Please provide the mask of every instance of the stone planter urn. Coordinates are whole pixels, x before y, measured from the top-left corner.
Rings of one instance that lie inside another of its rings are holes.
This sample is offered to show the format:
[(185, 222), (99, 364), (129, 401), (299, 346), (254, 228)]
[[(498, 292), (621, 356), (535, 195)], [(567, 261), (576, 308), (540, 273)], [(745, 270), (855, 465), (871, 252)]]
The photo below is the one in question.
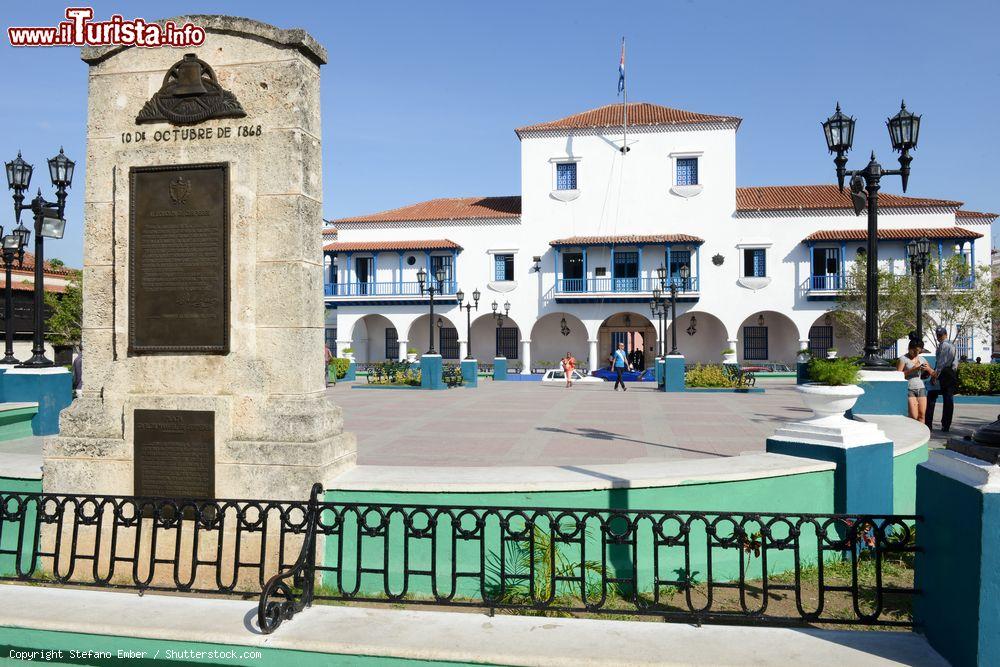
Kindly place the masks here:
[(734, 352), (730, 353), (723, 353), (722, 364), (737, 364), (737, 354)]
[(342, 352), (344, 358), (348, 360), (352, 361), (354, 360), (354, 356), (353, 351), (346, 351), (346, 350)]
[(837, 350), (835, 349), (831, 349), (827, 351), (827, 356), (826, 358), (830, 360), (835, 359), (836, 359), (837, 355)]
[(806, 353), (799, 353), (797, 356), (797, 363), (808, 363), (810, 360), (810, 355)]
[(864, 390), (857, 385), (845, 385), (835, 386), (811, 383), (796, 386), (805, 406), (813, 412), (814, 417), (808, 421), (813, 424), (827, 424), (834, 425), (846, 420), (843, 413), (853, 408), (860, 396), (864, 394)]
[(407, 352), (406, 357), (406, 361), (409, 363), (416, 363), (417, 359), (417, 354), (414, 352)]

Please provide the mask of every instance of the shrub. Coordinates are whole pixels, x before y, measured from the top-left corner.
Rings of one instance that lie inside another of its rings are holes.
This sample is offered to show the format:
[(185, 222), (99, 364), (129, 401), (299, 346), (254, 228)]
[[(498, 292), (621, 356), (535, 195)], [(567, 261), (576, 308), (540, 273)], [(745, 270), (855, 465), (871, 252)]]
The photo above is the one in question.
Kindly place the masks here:
[(990, 392), (994, 394), (1000, 394), (1000, 364), (994, 363), (989, 364), (990, 374)]
[(726, 348), (721, 351), (721, 354), (725, 355), (730, 354), (735, 354), (736, 350), (732, 348)]
[(387, 361), (382, 363), (374, 364), (369, 371), (367, 380), (370, 384), (393, 385), (406, 385), (415, 386), (420, 384), (421, 378), (419, 366), (403, 361)]
[(415, 348), (409, 347), (411, 348), (407, 348), (407, 354), (417, 354), (417, 349)]
[(353, 353), (353, 348), (349, 347), (345, 347), (347, 348), (343, 348), (342, 352), (345, 354), (349, 354)]
[(991, 383), (991, 369), (990, 365), (970, 363), (960, 363), (958, 367), (958, 393), (966, 395), (981, 395), (990, 393)]
[(830, 360), (814, 359), (809, 362), (808, 374), (811, 380), (816, 383), (834, 386), (851, 385), (858, 383), (858, 367), (854, 361), (849, 359), (836, 359)]
[(460, 365), (448, 364), (443, 366), (443, 380), (447, 387), (463, 386), (464, 380)]
[(345, 377), (349, 367), (350, 360), (343, 358), (334, 358), (332, 362), (336, 370), (336, 379), (342, 379)]
[(733, 382), (729, 379), (721, 365), (704, 365), (698, 364), (686, 372), (685, 381), (686, 386), (694, 388), (729, 388), (735, 386)]

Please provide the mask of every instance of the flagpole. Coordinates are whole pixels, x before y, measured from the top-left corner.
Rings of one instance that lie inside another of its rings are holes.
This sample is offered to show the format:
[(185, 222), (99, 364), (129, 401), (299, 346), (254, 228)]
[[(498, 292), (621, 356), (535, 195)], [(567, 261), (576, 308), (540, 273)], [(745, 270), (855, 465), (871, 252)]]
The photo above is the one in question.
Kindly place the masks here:
[[(628, 153), (627, 140), (627, 128), (628, 124), (627, 111), (627, 74), (623, 73), (622, 91), (623, 95), (623, 145), (621, 149), (623, 156)], [(625, 39), (623, 35), (622, 42), (622, 52), (621, 56), (623, 64), (625, 57)]]

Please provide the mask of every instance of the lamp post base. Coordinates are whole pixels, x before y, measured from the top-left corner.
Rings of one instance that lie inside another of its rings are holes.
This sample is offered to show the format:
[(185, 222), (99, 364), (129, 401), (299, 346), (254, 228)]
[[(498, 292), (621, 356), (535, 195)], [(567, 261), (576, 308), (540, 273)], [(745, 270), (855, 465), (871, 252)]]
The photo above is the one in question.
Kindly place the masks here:
[(52, 361), (45, 357), (44, 353), (34, 353), (31, 358), (17, 365), (22, 368), (49, 368), (55, 365)]
[(0, 361), (0, 365), (15, 365), (20, 364), (20, 361), (11, 353), (7, 353)]
[(887, 371), (895, 371), (896, 367), (884, 359), (872, 354), (866, 354), (861, 361), (861, 367), (866, 370)]

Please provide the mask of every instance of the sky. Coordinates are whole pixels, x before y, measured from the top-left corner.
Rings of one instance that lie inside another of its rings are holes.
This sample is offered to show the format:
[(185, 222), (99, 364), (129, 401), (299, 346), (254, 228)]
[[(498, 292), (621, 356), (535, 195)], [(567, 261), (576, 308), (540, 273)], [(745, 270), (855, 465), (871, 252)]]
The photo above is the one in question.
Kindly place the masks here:
[[(1000, 111), (1000, 68), (994, 32), (1000, 18), (1000, 3), (974, 0), (944, 2), (888, 0), (856, 4), (806, 1), (664, 0), (657, 2), (443, 1), (317, 2), (100, 1), (94, 0), (96, 20), (118, 13), (150, 20), (187, 13), (243, 15), (284, 28), (303, 27), (328, 49), (330, 61), (322, 70), (324, 218), (375, 212), (435, 197), (519, 194), (521, 157), (514, 127), (557, 118), (616, 101), (620, 37), (626, 36), (630, 101), (644, 101), (698, 112), (736, 115), (744, 119), (737, 136), (737, 183), (743, 185), (833, 183), (836, 175), (819, 127), (837, 103), (858, 120), (850, 167), (861, 168), (873, 149), (887, 169), (897, 167), (884, 124), (904, 97), (910, 110), (924, 115), (919, 146), (914, 155), (908, 194), (964, 201), (967, 209), (1000, 212), (997, 115)], [(0, 56), (0, 157), (10, 161), (20, 149), (36, 167), (34, 186), (46, 181), (44, 164), (62, 145), (80, 168), (68, 201), (66, 238), (46, 244), (46, 255), (82, 265), (82, 211), (85, 152), (87, 69), (76, 48), (12, 48), (4, 33)], [(3, 25), (56, 25), (67, 4), (36, 0), (4, 5)], [(898, 177), (883, 181), (883, 192), (901, 192)], [(5, 229), (14, 216), (0, 216)]]

